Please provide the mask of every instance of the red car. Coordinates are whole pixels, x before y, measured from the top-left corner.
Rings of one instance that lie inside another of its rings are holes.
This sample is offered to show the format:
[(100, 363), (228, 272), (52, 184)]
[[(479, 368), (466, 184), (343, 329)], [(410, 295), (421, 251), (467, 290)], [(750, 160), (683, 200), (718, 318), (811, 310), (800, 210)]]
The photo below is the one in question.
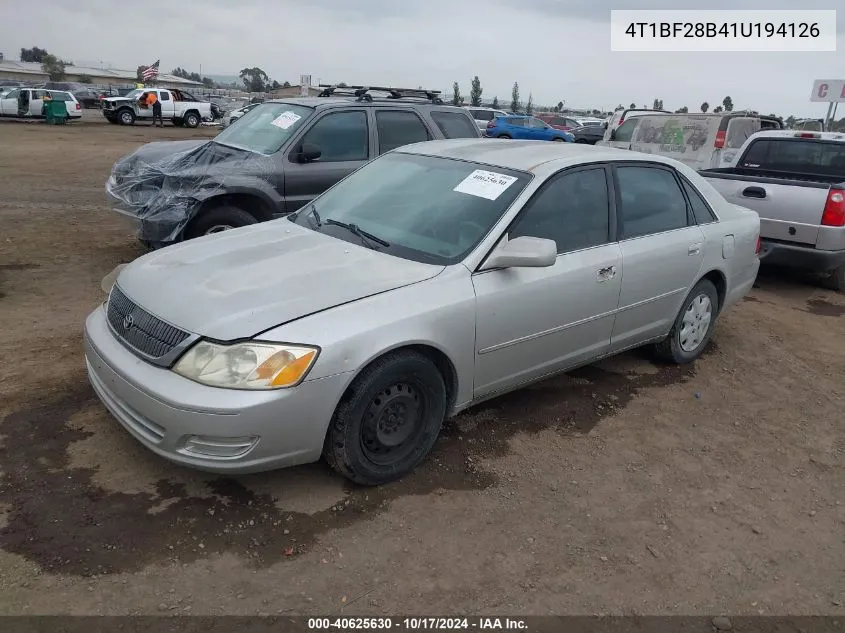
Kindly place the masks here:
[(536, 117), (538, 118), (554, 128), (560, 130), (568, 131), (575, 128), (580, 127), (577, 121), (568, 117), (549, 115), (541, 115)]

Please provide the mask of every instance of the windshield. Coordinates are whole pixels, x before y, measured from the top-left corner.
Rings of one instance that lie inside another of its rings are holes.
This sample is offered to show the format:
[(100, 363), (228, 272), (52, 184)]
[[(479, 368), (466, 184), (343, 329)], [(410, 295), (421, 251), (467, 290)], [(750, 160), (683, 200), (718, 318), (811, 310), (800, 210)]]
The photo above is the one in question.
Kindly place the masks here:
[[(446, 158), (407, 154), (394, 151), (369, 163), (290, 217), (296, 223), (354, 243), (364, 243), (386, 253), (420, 262), (444, 265), (460, 262), (486, 235), (528, 183), (532, 176), (522, 172)], [(353, 231), (332, 224), (329, 220), (351, 225), (386, 242), (387, 246), (363, 239)]]
[(144, 89), (135, 89), (125, 94), (124, 96), (129, 99), (133, 99), (138, 98), (144, 93)]
[(261, 104), (240, 117), (237, 126), (228, 127), (215, 138), (217, 143), (264, 154), (276, 153), (298, 129), (313, 111), (310, 107), (285, 103), (271, 103)]

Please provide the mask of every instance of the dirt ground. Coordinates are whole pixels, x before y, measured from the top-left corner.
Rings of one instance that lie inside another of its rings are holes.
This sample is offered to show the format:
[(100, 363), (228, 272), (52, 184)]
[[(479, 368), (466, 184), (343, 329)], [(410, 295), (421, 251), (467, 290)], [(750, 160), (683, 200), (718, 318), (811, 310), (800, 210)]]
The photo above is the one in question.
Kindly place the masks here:
[(845, 614), (845, 299), (806, 279), (765, 271), (749, 297), (720, 320), (712, 347), (693, 368), (655, 366), (643, 352), (629, 354), (482, 405), (450, 423), (431, 458), (412, 476), (378, 490), (351, 487), (321, 464), (247, 477), (219, 478), (169, 465), (141, 447), (109, 416), (86, 383), (80, 332), (85, 316), (104, 299), (99, 281), (117, 265), (143, 252), (105, 201), (104, 184), (113, 161), (145, 141), (213, 136), (214, 130), (110, 126), (91, 116), (67, 127), (0, 121), (0, 564), (0, 614), (473, 614)]

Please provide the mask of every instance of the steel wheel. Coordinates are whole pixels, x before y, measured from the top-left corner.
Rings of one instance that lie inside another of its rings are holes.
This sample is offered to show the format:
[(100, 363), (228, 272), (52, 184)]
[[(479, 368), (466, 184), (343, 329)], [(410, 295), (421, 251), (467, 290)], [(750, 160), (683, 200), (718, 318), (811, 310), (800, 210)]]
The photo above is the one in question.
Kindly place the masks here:
[(225, 231), (233, 229), (235, 227), (228, 225), (219, 224), (210, 227), (205, 231), (205, 235), (208, 235)]
[(682, 323), (678, 333), (680, 348), (686, 352), (695, 352), (701, 345), (709, 329), (712, 318), (712, 304), (708, 295), (703, 292), (694, 297), (687, 307), (682, 319)]
[(391, 464), (403, 459), (416, 448), (419, 436), (424, 427), (423, 422), (426, 412), (425, 400), (413, 385), (406, 383), (396, 383), (376, 395), (369, 404), (365, 412), (361, 432), (361, 446), (366, 457), (374, 463), (381, 465)]

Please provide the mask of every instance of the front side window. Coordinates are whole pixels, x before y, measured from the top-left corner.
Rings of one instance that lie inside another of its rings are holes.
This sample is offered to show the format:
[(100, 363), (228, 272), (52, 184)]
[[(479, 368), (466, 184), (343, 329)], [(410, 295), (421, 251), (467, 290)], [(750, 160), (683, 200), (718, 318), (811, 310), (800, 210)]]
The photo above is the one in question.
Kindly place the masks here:
[(267, 155), (277, 152), (303, 125), (313, 112), (313, 108), (285, 103), (266, 103), (247, 113), (239, 119), (237, 126), (227, 127), (215, 137), (214, 141), (221, 144)]
[(509, 118), (504, 121), (509, 125), (517, 127), (527, 127), (527, 120), (522, 118)]
[(159, 93), (161, 101), (169, 101), (170, 99), (170, 93), (166, 91), (162, 91)]
[[(382, 156), (361, 168), (290, 217), (295, 223), (353, 243), (367, 245), (392, 255), (416, 261), (446, 265), (459, 262), (466, 257), (489, 232), (530, 180), (531, 176), (522, 172), (446, 158), (404, 153), (400, 150)], [(353, 225), (387, 242), (387, 246), (364, 239), (347, 229), (333, 224), (332, 220)]]
[(450, 112), (433, 110), (429, 114), (445, 138), (477, 138), (479, 134), (475, 121), (459, 112)]
[(303, 145), (310, 144), (320, 149), (321, 153), (318, 163), (367, 160), (369, 153), (369, 137), (366, 112), (359, 110), (353, 111), (329, 113), (316, 121), (311, 129), (307, 131), (302, 140)]
[(379, 144), (379, 154), (387, 152), (404, 145), (430, 140), (430, 134), (418, 115), (410, 111), (377, 111), (375, 115)]
[(609, 238), (609, 198), (604, 168), (592, 168), (564, 174), (554, 177), (531, 199), (515, 224), (508, 233), (509, 239), (522, 236), (527, 236), (550, 239), (556, 242), (559, 254), (587, 248), (607, 243)]
[(627, 239), (674, 230), (688, 226), (688, 218), (686, 201), (674, 176), (669, 170), (657, 167), (643, 166), (621, 166), (616, 169), (620, 200), (620, 231), (623, 239)]

